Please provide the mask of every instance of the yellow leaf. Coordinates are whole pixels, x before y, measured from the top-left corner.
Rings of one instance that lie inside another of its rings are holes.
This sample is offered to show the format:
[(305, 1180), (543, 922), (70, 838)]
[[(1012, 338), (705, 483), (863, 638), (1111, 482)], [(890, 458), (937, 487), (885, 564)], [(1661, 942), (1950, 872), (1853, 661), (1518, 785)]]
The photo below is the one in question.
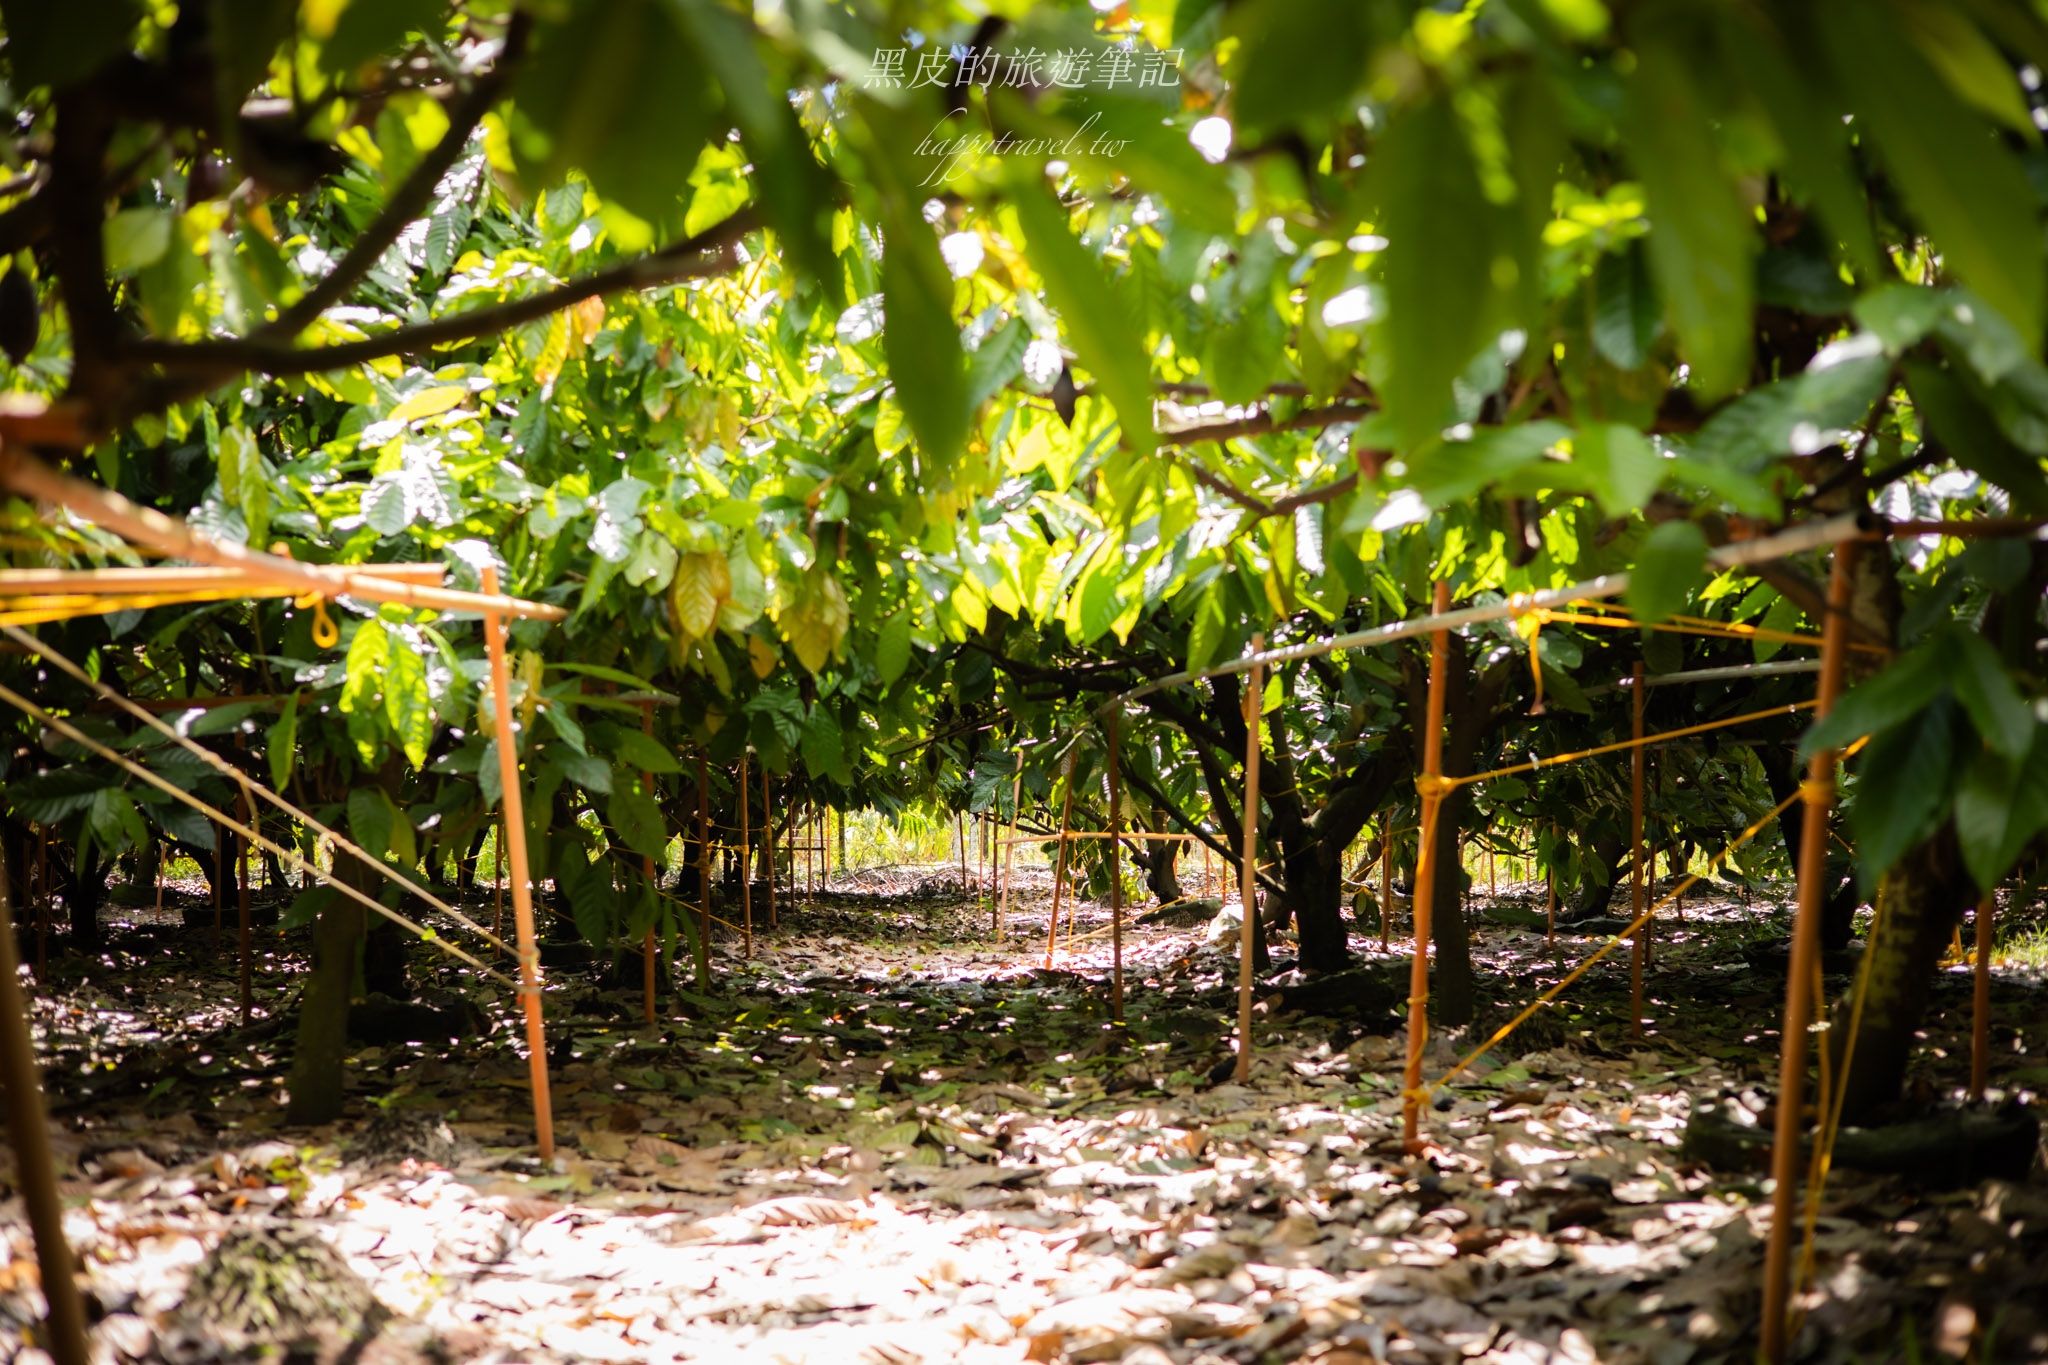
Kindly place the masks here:
[(404, 423), (441, 413), (459, 405), (467, 395), (468, 390), (461, 386), (442, 386), (423, 390), (402, 401), (388, 416), (388, 420)]
[(805, 668), (814, 673), (824, 666), (845, 635), (850, 621), (850, 612), (844, 592), (837, 580), (829, 576), (822, 576), (811, 584), (797, 603), (779, 613), (778, 623), (786, 639)]
[(557, 312), (550, 317), (543, 346), (534, 366), (534, 377), (546, 388), (551, 387), (566, 362), (569, 352), (570, 332), (565, 312)]
[(571, 309), (580, 343), (587, 346), (595, 339), (605, 320), (606, 308), (602, 298), (593, 296), (573, 305)]
[(731, 590), (730, 575), (725, 558), (716, 554), (692, 553), (680, 557), (670, 588), (670, 599), (677, 626), (686, 635), (695, 639), (711, 631), (721, 603)]
[(532, 726), (541, 694), (544, 664), (538, 651), (519, 651), (517, 663), (517, 678), (524, 688), (518, 703), (518, 722), (522, 733), (529, 730)]
[(766, 641), (757, 636), (749, 636), (748, 641), (748, 649), (751, 664), (758, 678), (766, 679), (779, 663), (779, 656), (776, 650)]

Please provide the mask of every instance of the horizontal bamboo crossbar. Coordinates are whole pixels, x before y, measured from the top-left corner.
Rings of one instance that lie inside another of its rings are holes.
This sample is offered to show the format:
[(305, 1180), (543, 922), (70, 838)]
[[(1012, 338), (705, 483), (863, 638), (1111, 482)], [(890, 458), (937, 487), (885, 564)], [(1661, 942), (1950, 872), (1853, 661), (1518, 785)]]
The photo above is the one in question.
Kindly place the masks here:
[(1102, 839), (1114, 837), (1132, 840), (1156, 840), (1187, 841), (1197, 837), (1189, 834), (1138, 832), (1125, 831), (1114, 835), (1106, 831), (1068, 831), (1041, 835), (1026, 835), (998, 838), (997, 845), (1025, 844), (1055, 842), (1065, 839)]
[[(293, 591), (265, 574), (242, 568), (199, 565), (70, 569), (36, 568), (0, 569), (0, 596), (77, 596), (119, 593), (268, 591), (276, 595)], [(439, 563), (355, 565), (356, 570), (371, 572), (381, 578), (422, 586), (439, 586), (445, 581), (446, 565)]]
[(119, 494), (58, 471), (12, 443), (0, 444), (0, 486), (65, 508), (77, 516), (167, 556), (246, 572), (253, 579), (327, 597), (350, 596), (365, 601), (391, 602), (429, 610), (484, 612), (551, 621), (566, 620), (568, 612), (560, 607), (498, 594), (488, 595), (408, 582), (380, 574), (384, 566), (339, 566), (308, 564), (216, 539), (175, 518), (136, 504)]

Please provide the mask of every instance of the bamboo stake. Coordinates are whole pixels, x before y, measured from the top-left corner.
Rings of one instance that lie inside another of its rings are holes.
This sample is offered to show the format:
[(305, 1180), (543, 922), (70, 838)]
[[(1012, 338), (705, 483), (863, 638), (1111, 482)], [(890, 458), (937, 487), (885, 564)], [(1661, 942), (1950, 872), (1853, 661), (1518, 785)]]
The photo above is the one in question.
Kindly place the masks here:
[[(1411, 1154), (1420, 1152), (1419, 1123), (1423, 1052), (1426, 1039), (1429, 980), (1428, 946), (1431, 938), (1435, 872), (1434, 862), (1441, 779), (1445, 676), (1448, 660), (1448, 631), (1441, 628), (1431, 633), (1431, 658), (1425, 717), (1423, 775), (1418, 784), (1420, 799), (1419, 839), (1412, 899), (1414, 949), (1411, 964), (1410, 1015), (1404, 1076), (1403, 1121), (1404, 1146)], [(1449, 610), (1449, 583), (1440, 580), (1434, 586), (1433, 613), (1440, 616)]]
[(506, 858), (506, 839), (504, 822), (501, 814), (497, 826), (494, 850), (493, 927), (493, 937), (503, 941), (503, 927), (505, 876), (507, 867)]
[(1064, 885), (1068, 845), (1067, 835), (1071, 811), (1076, 755), (1070, 752), (1066, 767), (1066, 788), (1063, 800), (1056, 866), (1054, 896), (1049, 923), (1049, 933), (1045, 957), (1045, 968), (1051, 969), (1057, 938), (1059, 913)]
[[(1632, 715), (1632, 737), (1639, 745), (1631, 753), (1631, 920), (1642, 918), (1645, 904), (1644, 854), (1645, 749), (1639, 743), (1644, 737), (1645, 694), (1643, 680), (1646, 665), (1640, 660), (1635, 662), (1631, 689)], [(1631, 964), (1631, 1032), (1636, 1037), (1643, 1036), (1643, 979), (1647, 956), (1648, 927), (1647, 923), (1634, 934)]]
[(1112, 918), (1112, 1021), (1120, 1026), (1124, 1021), (1124, 993), (1122, 951), (1122, 894), (1120, 873), (1121, 821), (1119, 773), (1119, 712), (1112, 708), (1107, 719), (1108, 800), (1110, 808), (1109, 866)]
[(708, 994), (711, 988), (710, 942), (712, 915), (711, 908), (712, 894), (708, 804), (708, 769), (706, 757), (701, 747), (698, 752), (698, 809), (700, 900), (699, 904), (700, 920), (695, 955), (699, 991)]
[[(761, 770), (761, 785), (763, 796), (763, 838), (767, 867), (766, 879), (768, 926), (771, 930), (778, 926), (775, 896), (775, 853), (774, 816), (770, 796), (769, 775), (764, 763)], [(790, 834), (792, 845), (796, 837), (785, 820), (785, 832)], [(796, 878), (793, 847), (791, 877)]]
[[(253, 1013), (251, 954), (250, 883), (250, 843), (238, 833), (235, 837), (239, 872), (238, 905), (239, 973), (241, 1019), (244, 1027), (251, 1022)], [(257, 819), (247, 786), (243, 783), (238, 790), (238, 815), (244, 824), (253, 824)]]
[(750, 865), (752, 857), (748, 788), (748, 750), (743, 747), (740, 754), (737, 793), (739, 801), (740, 863), (743, 910), (743, 957), (751, 959), (753, 928), (751, 893), (752, 869)]
[(34, 900), (37, 922), (37, 950), (35, 976), (39, 985), (47, 980), (47, 944), (52, 902), (48, 854), (49, 846), (49, 833), (47, 827), (38, 825), (38, 839), (37, 884)]
[[(1760, 1355), (1771, 1365), (1781, 1365), (1787, 1356), (1789, 1275), (1806, 1067), (1812, 984), (1817, 968), (1829, 819), (1835, 788), (1836, 752), (1828, 750), (1814, 753), (1800, 793), (1806, 806), (1799, 851), (1798, 906), (1794, 925), (1781, 1042), (1780, 1078), (1772, 1160), (1774, 1180), (1773, 1211), (1765, 1257)], [(1825, 719), (1841, 689), (1854, 549), (1853, 542), (1835, 547), (1823, 633), (1815, 722)]]
[[(1242, 704), (1247, 735), (1245, 792), (1242, 815), (1241, 919), (1237, 1050), (1234, 1078), (1240, 1085), (1249, 1079), (1253, 1043), (1252, 1026), (1252, 1002), (1257, 911), (1256, 884), (1256, 846), (1258, 818), (1261, 800), (1260, 775), (1262, 709), (1264, 685), (1262, 668), (1256, 665), (1251, 669)], [(1255, 633), (1251, 644), (1255, 655), (1264, 649), (1264, 633)]]
[(1552, 827), (1553, 847), (1550, 864), (1547, 869), (1546, 936), (1546, 948), (1554, 957), (1556, 949), (1555, 939), (1556, 913), (1558, 903), (1556, 873), (1556, 844), (1560, 831), (1558, 824), (1554, 822)]
[(969, 881), (967, 838), (963, 813), (955, 811), (955, 835), (958, 845), (958, 854), (961, 873), (961, 884), (963, 893), (969, 893)]
[(83, 1304), (74, 1277), (74, 1261), (63, 1231), (62, 1206), (52, 1161), (46, 1104), (38, 1073), (28, 1019), (28, 1004), (22, 992), (4, 846), (0, 846), (0, 1103), (15, 1156), (16, 1179), (35, 1244), (41, 1286), (48, 1310), (43, 1344), (59, 1365), (89, 1365)]
[(1392, 893), (1391, 876), (1393, 837), (1391, 817), (1385, 822), (1381, 866), (1381, 886), (1380, 890), (1381, 932), (1380, 947), (1383, 952), (1389, 951), (1392, 913)]
[[(553, 1162), (555, 1144), (541, 997), (543, 981), (536, 940), (519, 769), (518, 738), (512, 711), (503, 616), (495, 611), (486, 611), (483, 620), (494, 702), (495, 732), (501, 787), (501, 828), (506, 836), (519, 958), (521, 987), (538, 1150), (543, 1161)], [(498, 571), (488, 563), (480, 570), (484, 596), (496, 597)]]
[(996, 899), (993, 928), (996, 940), (1000, 942), (1004, 934), (1007, 905), (1013, 887), (1015, 842), (1020, 814), (1022, 767), (1020, 754), (1018, 769), (1013, 782), (1012, 818), (1009, 843), (1005, 844), (1001, 880)]
[(1990, 977), (1995, 909), (1995, 892), (1987, 892), (1978, 905), (1975, 918), (1975, 947), (1970, 1098), (1973, 1102), (1982, 1102), (1988, 1082), (1990, 995)]
[[(649, 926), (643, 942), (643, 1022), (652, 1023), (657, 1019), (656, 997), (657, 983), (656, 941), (653, 926)], [(643, 734), (652, 735), (652, 703), (644, 701), (640, 703)], [(643, 854), (643, 873), (651, 885), (655, 882), (654, 859)], [(653, 788), (651, 772), (642, 771), (641, 776), (643, 790), (651, 799)]]

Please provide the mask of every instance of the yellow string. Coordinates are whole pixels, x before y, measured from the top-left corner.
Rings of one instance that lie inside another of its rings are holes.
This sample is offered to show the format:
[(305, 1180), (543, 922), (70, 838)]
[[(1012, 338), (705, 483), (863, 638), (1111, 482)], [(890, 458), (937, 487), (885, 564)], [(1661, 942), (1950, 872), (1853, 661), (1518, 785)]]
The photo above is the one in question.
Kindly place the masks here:
[(1496, 778), (1540, 769), (1734, 726), (1814, 707), (1815, 701), (1808, 700), (1776, 706), (1721, 720), (1696, 725), (1546, 758), (1540, 758), (1468, 776), (1416, 779), (1419, 790), (1429, 783), (1437, 784), (1435, 793), (1440, 795), (1454, 788)]
[[(1673, 616), (1657, 622), (1645, 623), (1619, 608), (1607, 608), (1595, 603), (1581, 603), (1568, 609), (1534, 608), (1516, 615), (1538, 618), (1539, 624), (1552, 623), (1639, 629), (1697, 636), (1804, 645), (1818, 647), (1823, 644), (1822, 636), (1771, 630), (1739, 623), (1721, 622), (1699, 617)], [(1849, 648), (1874, 653), (1889, 653), (1883, 646), (1855, 641), (1844, 641)]]
[(1558, 996), (1607, 955), (1627, 941), (1663, 908), (1710, 875), (1727, 857), (1776, 819), (1799, 798), (1796, 792), (1741, 833), (1738, 837), (1709, 859), (1704, 870), (1688, 877), (1585, 959), (1553, 987), (1540, 996), (1482, 1044), (1451, 1067), (1428, 1089), (1432, 1091), (1446, 1085), (1486, 1052), (1508, 1037), (1539, 1010)]

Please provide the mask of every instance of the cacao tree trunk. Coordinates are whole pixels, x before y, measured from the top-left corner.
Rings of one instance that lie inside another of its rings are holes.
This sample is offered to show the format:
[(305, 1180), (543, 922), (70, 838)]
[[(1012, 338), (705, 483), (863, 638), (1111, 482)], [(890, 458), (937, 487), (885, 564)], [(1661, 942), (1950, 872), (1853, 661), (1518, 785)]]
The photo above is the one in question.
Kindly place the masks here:
[[(301, 1004), (288, 1089), (287, 1120), (296, 1125), (319, 1125), (339, 1119), (345, 1104), (345, 1066), (349, 1006), (354, 985), (357, 949), (364, 935), (367, 910), (355, 900), (337, 895), (326, 905), (315, 924), (310, 965)], [(342, 882), (374, 895), (373, 873), (352, 857), (338, 859), (334, 875)]]

